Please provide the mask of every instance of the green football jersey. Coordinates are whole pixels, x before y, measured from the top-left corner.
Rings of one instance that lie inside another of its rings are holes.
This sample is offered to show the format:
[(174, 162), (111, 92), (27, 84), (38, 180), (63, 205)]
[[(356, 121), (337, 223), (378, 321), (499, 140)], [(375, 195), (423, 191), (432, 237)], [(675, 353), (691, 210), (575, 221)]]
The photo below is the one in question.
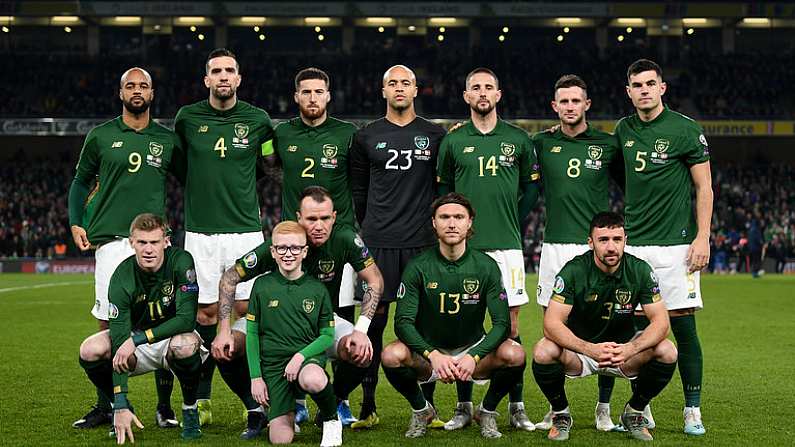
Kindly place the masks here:
[(693, 165), (709, 161), (709, 151), (707, 141), (700, 126), (691, 119), (666, 107), (660, 115), (650, 122), (644, 122), (635, 114), (619, 120), (615, 132), (623, 151), (626, 181), (625, 214), (628, 243), (632, 245), (678, 245), (692, 243), (698, 230), (691, 198), (693, 191), (690, 169)]
[(474, 249), (488, 250), (522, 249), (522, 243), (519, 226), (518, 209), (520, 182), (536, 181), (539, 177), (537, 162), (532, 143), (525, 130), (498, 119), (496, 127), (487, 134), (483, 134), (469, 121), (462, 127), (446, 135), (440, 145), (437, 169), (438, 183), (450, 185), (454, 191), (464, 194), (471, 202), (476, 212), (473, 227), (474, 235), (468, 244)]
[(151, 213), (165, 217), (165, 189), (167, 172), (172, 168), (172, 158), (179, 149), (179, 141), (172, 131), (152, 120), (146, 128), (136, 131), (125, 124), (120, 116), (92, 129), (86, 137), (76, 169), (76, 178), (86, 185), (92, 185), (97, 181), (100, 186), (90, 201), (89, 217), (71, 224), (86, 224), (87, 236), (92, 245), (98, 245), (116, 238), (128, 236), (130, 224), (139, 213)]
[[(157, 272), (145, 272), (138, 265), (135, 254), (124, 260), (116, 269), (111, 277), (109, 288), (109, 313), (108, 317), (113, 357), (120, 346), (134, 333), (133, 340), (137, 345), (145, 343), (154, 343), (182, 333), (190, 332), (194, 330), (198, 306), (198, 288), (193, 258), (188, 252), (176, 247), (166, 247), (162, 267)], [(127, 393), (127, 373), (113, 373), (114, 393)]]
[(321, 328), (334, 327), (334, 318), (328, 291), (321, 283), (306, 273), (297, 280), (287, 280), (277, 269), (256, 279), (252, 287), (246, 320), (257, 322), (258, 326), (262, 363), (264, 367), (280, 365), (318, 338)]
[(354, 227), (353, 205), (348, 174), (348, 152), (352, 136), (356, 131), (356, 127), (351, 123), (330, 117), (315, 128), (307, 125), (298, 117), (277, 125), (272, 144), (263, 154), (275, 153), (281, 161), (283, 168), (282, 201), (282, 220), (296, 220), (296, 213), (299, 208), (299, 197), (305, 187), (317, 185), (322, 186), (330, 192), (337, 214), (336, 221)]
[(617, 271), (612, 274), (605, 273), (596, 266), (593, 251), (588, 251), (566, 263), (556, 278), (551, 299), (560, 303), (573, 306), (567, 322), (567, 327), (580, 339), (593, 343), (612, 342), (625, 343), (632, 339), (636, 331), (633, 320), (634, 311), (638, 304), (643, 305), (655, 303), (661, 300), (657, 279), (649, 265), (644, 261), (627, 253), (624, 254)]
[(185, 167), (185, 227), (187, 231), (203, 233), (237, 233), (261, 231), (260, 212), (256, 187), (256, 163), (264, 144), (272, 138), (273, 130), (271, 120), (266, 112), (240, 100), (229, 110), (222, 111), (212, 108), (207, 100), (180, 108), (175, 120), (175, 130), (181, 139), (183, 150), (179, 153), (180, 165)]
[[(426, 356), (436, 348), (452, 350), (474, 344), (485, 335), (484, 340), (469, 352), (477, 360), (495, 350), (509, 334), (510, 322), (507, 295), (504, 289), (499, 268), (494, 260), (484, 253), (468, 247), (462, 257), (455, 261), (448, 261), (436, 247), (425, 251), (411, 260), (405, 270), (397, 294), (397, 306), (395, 314), (395, 332), (398, 338), (414, 352)], [(485, 316), (487, 309), (491, 318), (492, 328), (487, 334), (484, 328)]]
[[(361, 238), (349, 227), (344, 225), (334, 227), (329, 238), (323, 245), (316, 247), (310, 245), (308, 254), (302, 264), (303, 270), (322, 282), (326, 287), (330, 295), (334, 310), (339, 309), (339, 295), (344, 265), (349, 264), (358, 272), (373, 264), (374, 260)], [(277, 269), (277, 266), (269, 251), (273, 240), (269, 239), (237, 260), (235, 264), (236, 269), (242, 281), (247, 281), (257, 276)]]
[(546, 212), (544, 242), (586, 244), (591, 220), (597, 213), (609, 210), (609, 195), (608, 191), (609, 179), (608, 169), (618, 153), (617, 141), (614, 136), (589, 126), (586, 130), (573, 138), (565, 134), (559, 129), (553, 133), (543, 131), (534, 135), (532, 139), (543, 177), (543, 190)]

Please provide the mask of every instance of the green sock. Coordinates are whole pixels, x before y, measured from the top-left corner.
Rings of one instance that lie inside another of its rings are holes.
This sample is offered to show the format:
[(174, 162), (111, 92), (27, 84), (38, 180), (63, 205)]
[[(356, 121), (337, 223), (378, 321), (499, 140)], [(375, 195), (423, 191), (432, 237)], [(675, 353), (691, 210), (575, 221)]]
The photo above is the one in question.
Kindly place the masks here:
[(679, 371), (683, 388), (685, 400), (685, 406), (692, 407), (696, 407), (700, 406), (703, 369), (703, 356), (696, 328), (695, 315), (687, 315), (670, 318), (671, 328), (677, 343)]
[(472, 402), (472, 398), (474, 385), (474, 381), (457, 381), (456, 384), (457, 398), (458, 402)]
[(551, 404), (553, 411), (562, 411), (568, 407), (568, 402), (565, 392), (565, 375), (562, 363), (542, 364), (538, 364), (533, 360), (532, 367), (534, 378), (542, 392)]
[(174, 381), (174, 375), (171, 371), (163, 369), (156, 369), (154, 375), (155, 379), (155, 383), (158, 399), (158, 406), (167, 406), (170, 408), (171, 404), (170, 400), (173, 389)]
[(661, 363), (656, 360), (652, 360), (642, 367), (636, 379), (634, 379), (635, 384), (632, 397), (629, 401), (629, 405), (636, 410), (641, 410), (656, 396), (661, 392), (670, 381), (676, 368), (676, 363)]
[[(523, 387), (524, 379), (523, 374), (509, 392), (509, 402), (523, 402)], [(518, 334), (517, 336), (511, 339), (520, 344), (521, 344), (521, 338)]]
[(426, 400), (430, 405), (435, 407), (434, 398), (435, 390), (436, 386), (436, 382), (427, 382), (429, 383), (424, 383), (420, 385), (423, 394)]
[[(215, 361), (211, 354), (202, 364), (198, 392), (198, 399), (211, 399), (212, 380), (215, 368)], [(196, 329), (203, 341), (203, 346), (209, 350), (211, 350), (211, 345), (216, 335), (216, 324), (208, 325), (204, 325), (197, 323)]]
[(604, 403), (609, 404), (610, 402), (615, 383), (615, 377), (611, 376), (599, 375), (598, 378), (598, 403)]
[(386, 377), (395, 389), (406, 398), (414, 410), (420, 410), (426, 407), (426, 399), (422, 391), (417, 383), (417, 373), (411, 368), (406, 367), (390, 368), (384, 367), (383, 369)]
[(335, 364), (334, 369), (334, 381), (333, 385), (334, 393), (338, 399), (347, 400), (351, 392), (359, 386), (367, 371), (367, 368), (360, 368), (350, 363), (338, 360)]
[(114, 395), (113, 390), (113, 376), (112, 363), (110, 360), (88, 361), (79, 358), (79, 364), (85, 371), (89, 379), (96, 387), (98, 398), (98, 406), (101, 400), (108, 403), (106, 408), (101, 406), (100, 408), (110, 410), (111, 397)]
[(96, 391), (97, 399), (96, 403), (96, 407), (107, 412), (111, 412), (112, 410), (111, 402), (106, 395), (97, 388)]
[(329, 381), (326, 386), (319, 393), (311, 395), (312, 398), (318, 406), (321, 421), (325, 422), (325, 421), (337, 419), (337, 400), (333, 390), (333, 387)]
[(522, 379), (523, 374), (526, 364), (520, 366), (497, 368), (490, 377), (490, 385), (483, 399), (482, 405), (485, 410), (491, 411), (495, 411), (501, 400), (508, 394), (510, 390), (514, 388), (516, 383)]
[(198, 350), (195, 354), (183, 359), (170, 359), (169, 364), (172, 370), (179, 380), (183, 398), (183, 405), (195, 405), (198, 395), (198, 391), (201, 373), (202, 363), (200, 353)]
[(218, 362), (217, 367), (224, 381), (228, 386), (232, 392), (238, 396), (248, 410), (259, 408), (260, 405), (256, 402), (251, 394), (251, 386), (247, 360), (246, 354), (233, 359), (227, 362)]

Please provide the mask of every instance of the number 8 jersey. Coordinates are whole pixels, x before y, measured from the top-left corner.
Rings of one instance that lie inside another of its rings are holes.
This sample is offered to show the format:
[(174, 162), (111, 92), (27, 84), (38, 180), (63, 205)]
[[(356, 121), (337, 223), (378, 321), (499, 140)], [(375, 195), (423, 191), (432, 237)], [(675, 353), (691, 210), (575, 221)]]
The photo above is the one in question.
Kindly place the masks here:
[(261, 231), (258, 197), (256, 187), (256, 158), (262, 156), (262, 145), (272, 138), (273, 130), (270, 118), (265, 111), (239, 100), (232, 108), (224, 111), (213, 109), (207, 99), (197, 103), (182, 107), (176, 115), (175, 130), (181, 141), (183, 150), (178, 154), (178, 161), (185, 176), (185, 226), (187, 231), (199, 233), (239, 233)]

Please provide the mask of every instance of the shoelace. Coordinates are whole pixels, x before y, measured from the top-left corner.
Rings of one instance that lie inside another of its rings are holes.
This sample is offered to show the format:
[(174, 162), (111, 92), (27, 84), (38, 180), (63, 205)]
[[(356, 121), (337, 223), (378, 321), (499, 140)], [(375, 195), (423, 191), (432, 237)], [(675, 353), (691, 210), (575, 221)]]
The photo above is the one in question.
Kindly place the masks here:
[(638, 414), (632, 415), (628, 417), (630, 427), (627, 427), (631, 430), (636, 430), (643, 429), (647, 423), (646, 419), (641, 412)]
[(571, 424), (571, 417), (567, 415), (555, 415), (552, 422), (553, 426), (557, 428), (559, 432), (560, 431), (569, 431)]

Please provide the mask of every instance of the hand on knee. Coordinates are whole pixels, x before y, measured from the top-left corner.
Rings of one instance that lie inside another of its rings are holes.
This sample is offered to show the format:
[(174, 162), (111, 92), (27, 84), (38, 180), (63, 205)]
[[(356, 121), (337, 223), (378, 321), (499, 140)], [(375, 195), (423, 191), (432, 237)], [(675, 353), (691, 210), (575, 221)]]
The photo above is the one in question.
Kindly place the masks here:
[(168, 354), (171, 359), (186, 359), (198, 352), (201, 341), (195, 333), (184, 333), (182, 334), (178, 334), (172, 337), (169, 346)]

